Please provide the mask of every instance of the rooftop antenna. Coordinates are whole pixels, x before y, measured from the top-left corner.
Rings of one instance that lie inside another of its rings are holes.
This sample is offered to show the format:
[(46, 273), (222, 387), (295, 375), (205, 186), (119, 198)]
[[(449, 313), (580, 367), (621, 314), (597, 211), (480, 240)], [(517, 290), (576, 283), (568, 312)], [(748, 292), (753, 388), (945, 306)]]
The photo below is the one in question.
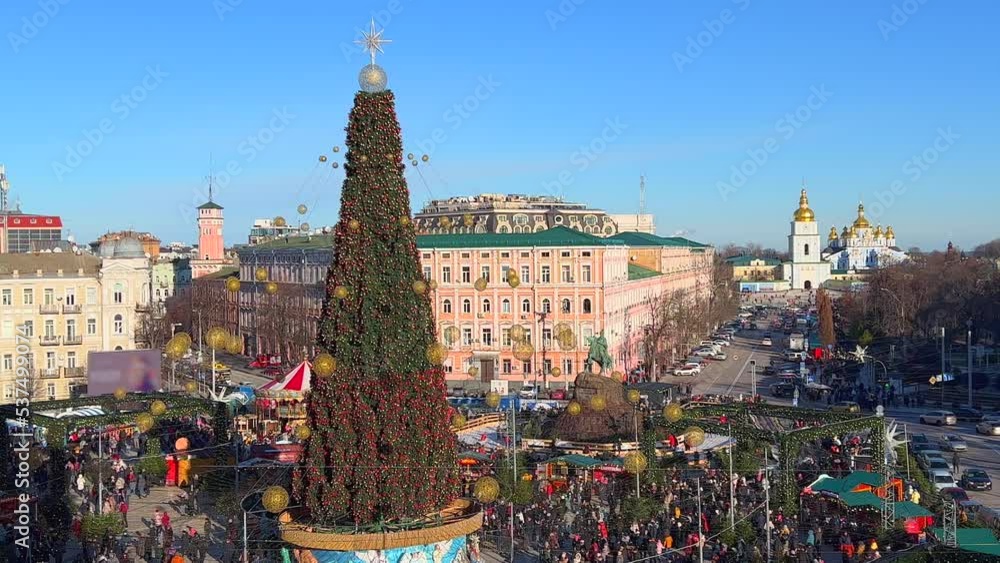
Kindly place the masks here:
[(214, 162), (212, 153), (210, 153), (210, 172), (206, 179), (208, 183), (208, 201), (213, 203), (213, 192), (214, 170)]
[(4, 164), (0, 164), (0, 213), (6, 213), (8, 210), (8, 204), (9, 182), (8, 182)]
[(645, 176), (640, 174), (640, 188), (639, 211), (640, 216), (645, 214)]

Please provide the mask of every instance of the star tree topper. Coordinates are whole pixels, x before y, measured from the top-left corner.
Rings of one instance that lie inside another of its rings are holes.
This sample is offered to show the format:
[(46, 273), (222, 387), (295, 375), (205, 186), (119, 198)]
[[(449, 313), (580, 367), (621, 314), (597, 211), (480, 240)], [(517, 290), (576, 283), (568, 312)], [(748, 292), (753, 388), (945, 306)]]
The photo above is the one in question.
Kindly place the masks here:
[(382, 45), (392, 43), (392, 40), (382, 38), (383, 30), (376, 31), (374, 19), (371, 22), (370, 32), (362, 32), (364, 39), (354, 41), (354, 44), (363, 45), (365, 50), (369, 52), (371, 60), (371, 65), (375, 64), (376, 52), (385, 54)]
[(851, 354), (856, 361), (863, 363), (867, 360), (867, 347), (863, 347), (857, 344), (855, 350)]

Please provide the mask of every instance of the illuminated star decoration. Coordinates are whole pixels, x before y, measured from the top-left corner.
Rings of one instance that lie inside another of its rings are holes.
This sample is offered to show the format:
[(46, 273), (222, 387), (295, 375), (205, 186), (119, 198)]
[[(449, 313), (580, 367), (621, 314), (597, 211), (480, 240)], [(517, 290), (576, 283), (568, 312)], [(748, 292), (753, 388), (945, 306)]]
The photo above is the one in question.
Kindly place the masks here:
[(886, 427), (885, 444), (886, 461), (893, 464), (897, 462), (898, 453), (897, 448), (908, 441), (905, 437), (905, 433), (901, 430), (896, 422), (893, 422)]
[(863, 363), (867, 360), (867, 356), (866, 352), (868, 347), (863, 347), (857, 344), (855, 350), (851, 354), (856, 361)]
[(376, 52), (381, 53), (385, 53), (381, 45), (391, 43), (393, 41), (382, 38), (382, 34), (385, 29), (376, 32), (374, 18), (371, 22), (370, 32), (362, 32), (364, 39), (354, 41), (354, 44), (363, 45), (365, 50), (369, 52), (371, 59), (371, 64), (374, 65), (375, 63)]

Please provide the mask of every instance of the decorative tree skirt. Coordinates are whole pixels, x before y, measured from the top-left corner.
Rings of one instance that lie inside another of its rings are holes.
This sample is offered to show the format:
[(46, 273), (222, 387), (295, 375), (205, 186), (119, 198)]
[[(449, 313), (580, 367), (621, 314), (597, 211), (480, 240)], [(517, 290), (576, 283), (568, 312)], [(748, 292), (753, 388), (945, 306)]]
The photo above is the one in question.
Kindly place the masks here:
[(303, 563), (459, 563), (470, 563), (469, 547), (465, 535), (454, 539), (423, 545), (419, 545), (382, 550), (352, 551), (330, 551), (314, 549), (301, 549), (299, 561)]

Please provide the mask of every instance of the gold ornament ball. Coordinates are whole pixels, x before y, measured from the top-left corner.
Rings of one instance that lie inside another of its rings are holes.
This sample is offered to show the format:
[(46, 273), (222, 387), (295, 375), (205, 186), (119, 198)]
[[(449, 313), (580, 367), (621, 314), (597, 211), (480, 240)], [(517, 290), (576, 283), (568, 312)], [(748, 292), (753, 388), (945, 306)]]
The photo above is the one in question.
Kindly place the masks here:
[(589, 405), (592, 410), (596, 412), (600, 412), (604, 410), (607, 406), (605, 397), (599, 395), (595, 395), (589, 400)]
[(313, 360), (312, 365), (313, 370), (319, 377), (328, 377), (333, 374), (336, 369), (337, 365), (336, 359), (328, 353), (319, 353)]
[(479, 374), (479, 368), (474, 366), (473, 366), (468, 369), (468, 375), (472, 378), (476, 378)]
[(360, 222), (356, 219), (350, 219), (348, 222), (348, 227), (352, 232), (356, 232), (360, 230)]
[(340, 152), (340, 147), (338, 146), (334, 146), (332, 149), (334, 153), (336, 153)]
[(150, 405), (149, 413), (155, 416), (161, 416), (166, 412), (167, 408), (165, 403), (161, 400), (154, 400)]
[(278, 283), (271, 281), (265, 285), (265, 292), (270, 295), (274, 295), (278, 292), (279, 288)]
[(491, 391), (486, 395), (485, 399), (485, 403), (487, 407), (492, 408), (496, 408), (500, 405), (501, 397), (499, 393)]
[(633, 474), (639, 474), (646, 470), (648, 466), (648, 459), (643, 453), (636, 451), (627, 454), (623, 460), (623, 466), (626, 472)]
[(459, 330), (455, 326), (451, 326), (446, 328), (444, 332), (445, 339), (449, 344), (453, 344), (458, 338), (459, 334)]
[(166, 355), (170, 360), (175, 361), (180, 359), (184, 356), (185, 350), (178, 341), (171, 339), (173, 340), (169, 341), (165, 347), (165, 351)]
[(525, 329), (520, 325), (513, 325), (510, 329), (510, 338), (515, 342), (519, 342), (525, 339)]
[(626, 394), (626, 398), (628, 402), (634, 405), (638, 405), (641, 400), (641, 396), (640, 392), (636, 389), (630, 389)]
[(421, 160), (424, 162), (428, 162), (429, 160), (429, 155), (425, 154), (423, 156), (422, 154)]
[(680, 404), (676, 403), (669, 403), (664, 407), (663, 412), (664, 418), (668, 421), (672, 423), (676, 422), (682, 419), (684, 415), (684, 411)]
[(618, 371), (614, 371), (611, 375), (612, 379), (618, 382), (623, 382), (624, 380), (624, 376), (622, 372)]
[(472, 214), (468, 213), (467, 213), (463, 215), (463, 223), (465, 227), (472, 227), (474, 223), (474, 218)]
[(467, 420), (465, 416), (459, 413), (457, 413), (452, 416), (451, 424), (453, 428), (460, 428), (466, 426)]
[(359, 157), (359, 161), (362, 162), (366, 162), (367, 160), (367, 156), (365, 155), (360, 155)]
[(303, 215), (307, 213), (308, 209), (307, 205), (303, 204), (299, 204), (297, 207), (297, 212), (301, 215)]
[(154, 427), (155, 422), (152, 416), (148, 413), (140, 413), (136, 418), (136, 424), (139, 431), (144, 433), (149, 431)]
[(223, 349), (227, 344), (229, 339), (229, 335), (227, 331), (220, 327), (213, 327), (208, 332), (206, 336), (206, 342), (211, 349), (216, 350)]
[(310, 230), (310, 226), (308, 222), (304, 222), (302, 223), (301, 223), (299, 228), (301, 232), (305, 233), (309, 231)]
[(407, 215), (405, 215), (400, 217), (400, 224), (403, 226), (408, 226), (410, 225), (412, 221), (410, 217)]
[(192, 340), (189, 334), (185, 332), (178, 332), (174, 335), (173, 339), (183, 342), (185, 347), (190, 347), (192, 343)]
[(334, 296), (338, 299), (345, 299), (349, 293), (347, 288), (343, 286), (336, 286), (334, 290)]
[(268, 278), (268, 270), (264, 267), (256, 267), (254, 274), (256, 281), (261, 282), (265, 282)]
[(127, 391), (123, 388), (119, 388), (114, 391), (113, 395), (116, 400), (121, 401), (125, 399), (127, 395)]
[(558, 367), (555, 367), (551, 368), (550, 373), (552, 377), (557, 378), (561, 376), (562, 372), (560, 368)]
[(194, 381), (187, 381), (184, 386), (185, 391), (192, 394), (198, 392), (198, 384)]
[(566, 409), (568, 413), (572, 416), (579, 416), (582, 412), (582, 406), (578, 401), (572, 400), (574, 401), (569, 402)]
[(273, 222), (276, 227), (284, 227), (288, 224), (287, 223), (284, 217), (280, 216), (278, 216), (274, 218)]
[(486, 476), (478, 479), (474, 485), (473, 496), (481, 503), (486, 504), (495, 501), (498, 497), (500, 490), (499, 482), (493, 477)]
[(331, 163), (331, 165), (333, 169), (339, 168), (339, 163), (335, 161)]
[(225, 348), (228, 353), (233, 354), (240, 354), (243, 350), (243, 342), (242, 338), (238, 335), (229, 335)]
[(523, 362), (531, 360), (535, 352), (533, 345), (527, 342), (519, 342), (513, 346), (513, 354), (515, 358)]
[(447, 357), (447, 349), (441, 344), (436, 342), (428, 346), (426, 354), (428, 361), (434, 366), (441, 366)]
[(418, 280), (413, 282), (412, 287), (414, 292), (421, 295), (427, 291), (427, 283), (422, 280)]
[(234, 277), (227, 278), (225, 286), (228, 291), (234, 293), (239, 291), (241, 287), (240, 278)]
[(412, 153), (408, 153), (406, 158), (409, 160), (413, 160), (414, 158), (414, 154)]
[(418, 161), (416, 160), (412, 160), (411, 163), (412, 166), (416, 166), (418, 165)]
[(322, 155), (320, 156), (319, 157), (319, 162), (323, 163), (327, 162), (328, 159), (326, 155)]
[(488, 283), (486, 278), (482, 277), (475, 280), (474, 286), (477, 291), (483, 291), (488, 288)]
[(428, 284), (428, 288), (433, 291), (437, 289), (438, 288), (438, 284), (435, 280), (431, 280)]
[(705, 431), (699, 427), (693, 426), (686, 429), (684, 433), (685, 439), (685, 444), (690, 447), (697, 447), (704, 443), (705, 439)]
[(307, 440), (311, 435), (311, 428), (303, 423), (295, 428), (294, 432), (296, 437), (300, 440)]
[(512, 288), (517, 288), (521, 283), (520, 277), (515, 274), (508, 277), (507, 284)]
[(266, 488), (262, 496), (262, 504), (267, 511), (273, 514), (279, 513), (285, 510), (289, 503), (289, 493), (282, 487), (276, 485)]

